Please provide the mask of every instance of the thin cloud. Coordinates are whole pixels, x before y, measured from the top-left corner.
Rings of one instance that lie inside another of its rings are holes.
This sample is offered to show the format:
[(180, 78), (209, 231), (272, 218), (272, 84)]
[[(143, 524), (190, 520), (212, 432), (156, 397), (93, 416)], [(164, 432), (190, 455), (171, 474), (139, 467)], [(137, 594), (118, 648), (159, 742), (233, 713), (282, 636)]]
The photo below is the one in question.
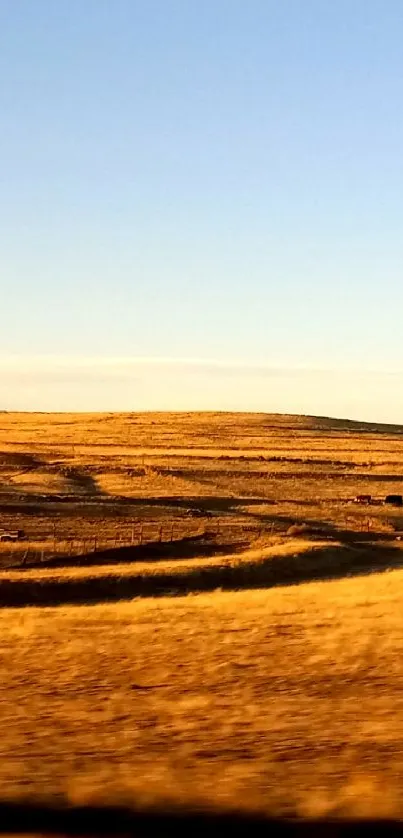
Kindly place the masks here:
[(317, 369), (297, 364), (288, 366), (272, 363), (249, 363), (237, 360), (201, 359), (196, 358), (39, 356), (2, 356), (0, 360), (0, 408), (8, 410), (84, 411), (191, 410), (232, 410), (341, 416), (372, 421), (401, 421), (403, 414), (403, 373), (398, 370)]
[(306, 364), (295, 364), (288, 366), (259, 362), (246, 362), (238, 360), (156, 357), (92, 357), (58, 356), (10, 356), (0, 358), (0, 381), (6, 382), (51, 381), (73, 382), (79, 380), (133, 380), (137, 377), (151, 374), (176, 375), (210, 375), (214, 377), (243, 377), (280, 378), (298, 376), (369, 376), (376, 375), (399, 376), (403, 373), (399, 370), (336, 368), (330, 369), (313, 367)]
[(240, 376), (279, 377), (301, 374), (304, 368), (283, 368), (262, 364), (250, 364), (234, 361), (229, 362), (216, 360), (160, 358), (87, 358), (41, 356), (26, 358), (22, 357), (0, 358), (0, 382), (26, 382), (34, 380), (38, 382), (97, 380), (133, 381), (135, 378), (153, 375), (174, 376), (189, 376), (236, 377)]

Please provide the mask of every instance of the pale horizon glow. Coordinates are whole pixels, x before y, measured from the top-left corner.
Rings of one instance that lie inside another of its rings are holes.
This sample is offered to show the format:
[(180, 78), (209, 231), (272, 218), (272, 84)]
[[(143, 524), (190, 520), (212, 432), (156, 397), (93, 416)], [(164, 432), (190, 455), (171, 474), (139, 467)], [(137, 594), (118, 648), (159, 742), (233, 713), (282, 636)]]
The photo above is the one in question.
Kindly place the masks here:
[(403, 305), (403, 108), (403, 4), (397, 0), (338, 1), (308, 0), (203, 0), (203, 4), (173, 0), (5, 0), (0, 3), (0, 178), (2, 197), (0, 204), (0, 409), (73, 411), (168, 410), (230, 410), (282, 412), (403, 423), (403, 348), (401, 324)]
[(403, 411), (403, 369), (313, 369), (301, 364), (290, 367), (214, 359), (117, 357), (16, 356), (0, 357), (0, 406), (3, 410), (64, 412), (163, 411), (236, 411), (299, 414), (400, 424)]

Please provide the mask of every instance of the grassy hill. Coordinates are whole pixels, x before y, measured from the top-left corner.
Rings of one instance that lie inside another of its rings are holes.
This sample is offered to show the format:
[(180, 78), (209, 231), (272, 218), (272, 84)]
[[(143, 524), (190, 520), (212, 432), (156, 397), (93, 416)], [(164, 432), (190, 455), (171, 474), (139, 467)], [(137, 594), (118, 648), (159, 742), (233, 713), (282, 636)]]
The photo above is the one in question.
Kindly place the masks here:
[[(403, 428), (320, 418), (253, 414), (0, 414), (0, 527), (22, 527), (27, 540), (0, 544), (0, 629), (2, 697), (0, 704), (0, 797), (40, 799), (46, 794), (74, 802), (173, 802), (231, 807), (290, 815), (403, 816), (400, 794), (403, 778), (403, 681), (401, 611), (403, 513), (384, 506), (384, 494), (403, 490)], [(366, 507), (352, 502), (357, 493), (371, 493), (374, 502)]]
[[(22, 527), (32, 540), (99, 537), (108, 540), (118, 533), (127, 540), (134, 525), (148, 522), (148, 541), (158, 537), (161, 524), (175, 524), (177, 537), (195, 534), (194, 522), (189, 523), (192, 511), (201, 511), (218, 526), (248, 527), (284, 534), (291, 525), (305, 523), (337, 530), (392, 531), (403, 527), (403, 517), (398, 510), (385, 510), (381, 503), (386, 494), (403, 492), (403, 439), (400, 426), (382, 426), (319, 418), (257, 414), (51, 414), (22, 414), (4, 413), (0, 415), (0, 525)], [(376, 502), (369, 510), (351, 506), (351, 500), (359, 493), (373, 495)]]

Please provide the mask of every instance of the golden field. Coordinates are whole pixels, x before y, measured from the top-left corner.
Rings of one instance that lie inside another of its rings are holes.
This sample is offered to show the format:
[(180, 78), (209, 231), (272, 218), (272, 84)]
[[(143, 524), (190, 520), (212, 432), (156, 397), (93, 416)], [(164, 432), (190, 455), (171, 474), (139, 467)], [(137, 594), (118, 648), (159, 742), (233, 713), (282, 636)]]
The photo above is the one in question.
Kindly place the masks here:
[[(402, 549), (403, 511), (383, 505), (385, 494), (403, 492), (403, 428), (317, 418), (242, 414), (180, 414), (64, 415), (1, 413), (0, 418), (0, 528), (23, 528), (26, 541), (0, 545), (1, 731), (0, 796), (22, 799), (56, 795), (73, 802), (176, 802), (309, 816), (329, 814), (403, 817), (400, 789), (403, 779), (403, 688)], [(371, 494), (375, 502), (367, 507), (352, 503), (356, 494)]]
[[(317, 418), (250, 414), (32, 414), (0, 413), (0, 507), (3, 526), (22, 526), (30, 539), (117, 539), (129, 540), (140, 524), (149, 529), (143, 534), (147, 541), (159, 536), (159, 526), (164, 525), (163, 541), (167, 539), (167, 528), (174, 526), (174, 538), (200, 531), (205, 523), (223, 529), (231, 541), (246, 528), (283, 535), (292, 524), (302, 522), (353, 531), (367, 528), (389, 530), (403, 527), (403, 513), (374, 505), (370, 509), (354, 507), (349, 502), (358, 493), (369, 493), (379, 500), (387, 494), (400, 491), (403, 471), (403, 434), (401, 428)], [(206, 521), (188, 516), (195, 509), (206, 514)]]
[(170, 599), (145, 599), (111, 605), (3, 610), (0, 615), (2, 650), (2, 727), (0, 771), (0, 793), (21, 798), (50, 794), (62, 795), (73, 803), (116, 801), (151, 803), (165, 800), (316, 816), (335, 811), (347, 815), (403, 815), (400, 792), (403, 769), (403, 639), (401, 609), (402, 571), (382, 575), (270, 590), (206, 594)]

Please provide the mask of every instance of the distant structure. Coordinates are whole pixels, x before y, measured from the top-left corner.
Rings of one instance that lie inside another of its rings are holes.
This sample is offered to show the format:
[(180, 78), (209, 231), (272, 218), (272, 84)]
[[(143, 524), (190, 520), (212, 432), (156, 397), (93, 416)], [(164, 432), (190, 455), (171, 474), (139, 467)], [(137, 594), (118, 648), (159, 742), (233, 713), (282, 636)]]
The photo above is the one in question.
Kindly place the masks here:
[(361, 504), (371, 504), (372, 500), (372, 496), (368, 494), (363, 494), (361, 495), (357, 495), (354, 500), (354, 503)]
[(385, 500), (385, 504), (396, 506), (403, 506), (403, 499), (402, 495), (393, 495), (395, 494), (386, 496)]
[(18, 529), (16, 530), (0, 530), (0, 542), (12, 542), (25, 539), (25, 531)]

